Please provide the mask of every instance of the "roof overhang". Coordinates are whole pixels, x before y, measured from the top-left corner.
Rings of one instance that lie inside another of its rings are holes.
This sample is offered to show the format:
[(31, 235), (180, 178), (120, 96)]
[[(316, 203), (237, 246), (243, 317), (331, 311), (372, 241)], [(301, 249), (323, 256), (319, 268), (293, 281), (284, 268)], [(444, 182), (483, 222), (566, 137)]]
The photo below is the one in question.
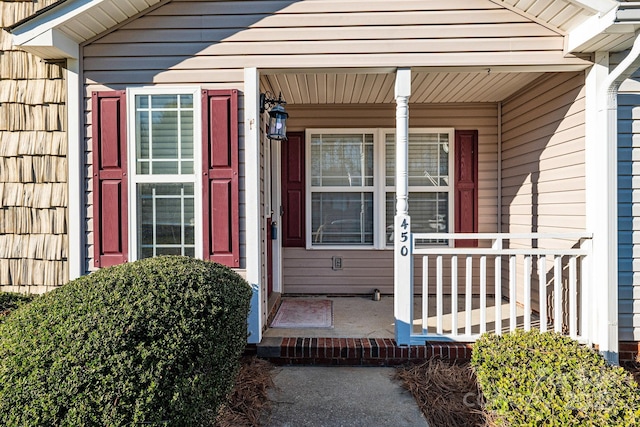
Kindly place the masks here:
[(13, 34), (13, 44), (29, 52), (46, 59), (60, 59), (77, 57), (77, 46), (117, 26), (154, 6), (167, 2), (169, 0), (61, 0), (29, 18), (19, 22), (13, 26), (6, 29)]
[[(27, 19), (7, 28), (13, 35), (13, 44), (40, 57), (48, 59), (71, 58), (77, 56), (77, 45), (89, 41), (150, 9), (169, 2), (171, 0), (60, 0), (47, 8)], [(620, 51), (630, 47), (640, 26), (640, 2), (620, 2), (612, 0), (537, 0), (527, 3), (526, 8), (513, 0), (491, 0), (494, 2), (529, 17), (534, 21), (558, 29), (559, 34), (565, 34), (565, 50), (567, 54), (601, 51)], [(554, 15), (544, 15), (550, 10), (556, 11)], [(564, 15), (571, 16), (570, 20), (565, 19)], [(559, 25), (562, 20), (565, 24)]]
[(569, 53), (604, 51), (622, 51), (630, 48), (640, 27), (640, 2), (616, 2), (615, 6), (607, 11), (601, 11), (587, 19), (568, 33), (565, 50)]

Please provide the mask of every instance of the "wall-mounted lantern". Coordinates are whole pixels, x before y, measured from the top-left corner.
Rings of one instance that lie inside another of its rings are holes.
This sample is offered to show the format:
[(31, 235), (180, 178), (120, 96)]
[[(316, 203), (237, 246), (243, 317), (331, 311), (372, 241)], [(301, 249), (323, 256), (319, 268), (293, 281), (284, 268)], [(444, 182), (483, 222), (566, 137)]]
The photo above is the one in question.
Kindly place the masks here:
[(260, 94), (260, 112), (264, 113), (268, 107), (272, 106), (269, 112), (269, 118), (267, 134), (267, 138), (274, 140), (286, 140), (286, 122), (288, 115), (283, 106), (287, 103), (282, 97), (281, 92), (276, 100), (269, 92)]

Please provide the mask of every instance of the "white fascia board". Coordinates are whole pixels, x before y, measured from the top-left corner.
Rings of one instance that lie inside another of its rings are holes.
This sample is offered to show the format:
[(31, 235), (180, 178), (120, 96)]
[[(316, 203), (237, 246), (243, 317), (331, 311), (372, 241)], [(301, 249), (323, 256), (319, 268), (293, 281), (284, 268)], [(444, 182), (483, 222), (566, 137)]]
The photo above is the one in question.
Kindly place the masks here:
[(580, 25), (569, 32), (566, 39), (565, 53), (580, 52), (582, 48), (590, 44), (592, 40), (600, 34), (608, 32), (616, 21), (617, 8), (613, 8), (608, 12), (603, 15), (595, 15), (588, 19)]
[(23, 44), (14, 43), (15, 46), (18, 46), (22, 49), (45, 59), (77, 58), (79, 51), (78, 43), (67, 36), (58, 30), (54, 29), (49, 29)]
[[(14, 46), (22, 46), (50, 30), (56, 28), (89, 9), (97, 6), (110, 0), (72, 0), (64, 3), (32, 19), (17, 27), (12, 30)], [(75, 40), (77, 44), (85, 40)]]

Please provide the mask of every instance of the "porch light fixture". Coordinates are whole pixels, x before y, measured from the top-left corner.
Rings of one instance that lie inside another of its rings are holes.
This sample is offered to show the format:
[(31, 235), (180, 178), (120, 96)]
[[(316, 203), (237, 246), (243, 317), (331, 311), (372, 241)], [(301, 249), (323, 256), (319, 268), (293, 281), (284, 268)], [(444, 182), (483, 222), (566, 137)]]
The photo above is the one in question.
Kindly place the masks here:
[(270, 92), (260, 94), (260, 112), (263, 113), (270, 107), (267, 134), (267, 138), (274, 140), (286, 140), (286, 122), (288, 115), (283, 106), (286, 102), (282, 97), (281, 92), (276, 100)]

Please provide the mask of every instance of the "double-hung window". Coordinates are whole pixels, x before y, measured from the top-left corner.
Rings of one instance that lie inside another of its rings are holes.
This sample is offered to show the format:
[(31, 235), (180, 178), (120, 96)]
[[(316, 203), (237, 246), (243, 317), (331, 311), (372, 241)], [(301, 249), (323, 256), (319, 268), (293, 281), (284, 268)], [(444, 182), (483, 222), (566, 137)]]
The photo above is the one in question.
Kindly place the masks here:
[(100, 268), (142, 258), (168, 254), (193, 256), (218, 262), (231, 267), (240, 267), (238, 117), (238, 93), (236, 89), (220, 90), (180, 87), (155, 87), (92, 92), (91, 113), (92, 141), (92, 181), (94, 266)]
[[(308, 184), (307, 247), (321, 248), (330, 246), (384, 248), (392, 244), (393, 222), (395, 211), (395, 131), (386, 129), (348, 130), (327, 129), (319, 130), (312, 129), (307, 131), (307, 180)], [(409, 181), (409, 213), (412, 217), (413, 232), (447, 232), (452, 229), (453, 193), (451, 174), (453, 167), (453, 129), (412, 129), (409, 135), (408, 177)]]
[(201, 257), (201, 231), (200, 198), (197, 189), (200, 185), (198, 181), (200, 165), (200, 106), (198, 90), (132, 89), (129, 93), (129, 159), (132, 164), (130, 176), (130, 193), (133, 197), (129, 207), (131, 220), (130, 237), (134, 251), (132, 258), (138, 259), (162, 255), (184, 255)]

